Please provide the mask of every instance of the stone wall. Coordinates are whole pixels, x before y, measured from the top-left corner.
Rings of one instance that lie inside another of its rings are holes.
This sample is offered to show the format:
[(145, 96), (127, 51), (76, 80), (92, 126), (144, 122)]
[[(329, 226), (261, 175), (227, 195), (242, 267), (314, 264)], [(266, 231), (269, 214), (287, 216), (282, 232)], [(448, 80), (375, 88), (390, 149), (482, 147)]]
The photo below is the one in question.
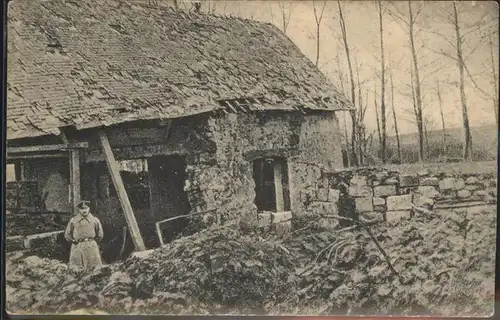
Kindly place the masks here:
[[(205, 152), (188, 160), (186, 189), (194, 212), (217, 208), (217, 210), (205, 216), (205, 220), (224, 222), (258, 218), (254, 223), (264, 225), (275, 223), (290, 226), (292, 215), (299, 215), (303, 213), (313, 193), (319, 188), (328, 184), (328, 178), (320, 179), (322, 171), (342, 168), (341, 144), (337, 118), (333, 113), (312, 114), (304, 115), (299, 113), (263, 112), (262, 113), (228, 114), (207, 118), (207, 129), (204, 135), (216, 144), (216, 152)], [(252, 161), (258, 157), (280, 156), (286, 158), (288, 169), (291, 213), (262, 213), (259, 217), (254, 203), (255, 195)]]
[[(355, 215), (365, 222), (385, 221), (389, 222), (411, 217), (417, 209), (414, 207), (430, 210), (449, 208), (471, 207), (481, 205), (495, 205), (497, 194), (497, 179), (495, 173), (483, 173), (479, 174), (469, 173), (442, 173), (423, 171), (417, 174), (406, 174), (381, 168), (361, 168), (354, 170), (347, 170), (335, 173), (328, 173), (323, 175), (328, 177), (328, 189), (319, 189), (316, 196), (308, 208), (313, 214), (321, 206), (326, 206), (333, 212), (346, 209), (336, 200), (341, 198), (353, 200)], [(324, 201), (326, 194), (330, 195), (327, 202)]]

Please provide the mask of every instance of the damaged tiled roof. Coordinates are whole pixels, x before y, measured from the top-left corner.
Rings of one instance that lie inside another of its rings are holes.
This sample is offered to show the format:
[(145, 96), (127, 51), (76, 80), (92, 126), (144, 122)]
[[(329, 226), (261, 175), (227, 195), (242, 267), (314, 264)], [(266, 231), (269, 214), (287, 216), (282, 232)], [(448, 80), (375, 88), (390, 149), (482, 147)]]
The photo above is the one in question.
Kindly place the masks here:
[(56, 133), (61, 126), (75, 125), (79, 128), (107, 125), (140, 119), (171, 118), (186, 116), (222, 108), (221, 100), (262, 98), (250, 106), (257, 109), (290, 109), (298, 107), (327, 110), (350, 107), (349, 103), (284, 34), (272, 25), (242, 19), (181, 12), (172, 9), (143, 7), (116, 0), (11, 0), (8, 13), (8, 56), (7, 137), (11, 139)]

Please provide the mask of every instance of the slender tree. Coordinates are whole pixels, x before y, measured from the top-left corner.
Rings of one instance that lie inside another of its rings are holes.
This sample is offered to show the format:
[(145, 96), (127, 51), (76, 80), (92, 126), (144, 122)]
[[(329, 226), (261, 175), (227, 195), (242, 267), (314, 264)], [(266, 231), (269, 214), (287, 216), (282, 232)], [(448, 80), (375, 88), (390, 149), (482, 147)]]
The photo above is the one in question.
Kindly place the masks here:
[(282, 22), (282, 30), (286, 35), (287, 31), (291, 18), (292, 12), (292, 3), (290, 2), (287, 8), (286, 4), (285, 6), (285, 1), (283, 0), (279, 0), (279, 2), (278, 2), (280, 10)]
[(423, 107), (420, 76), (419, 61), (416, 48), (416, 35), (415, 26), (422, 11), (423, 5), (420, 5), (415, 12), (412, 3), (413, 1), (410, 0), (407, 2), (408, 6), (408, 14), (407, 16), (399, 11), (397, 4), (393, 6), (394, 11), (390, 14), (397, 19), (405, 28), (407, 32), (409, 41), (412, 60), (412, 81), (413, 93), (415, 97), (414, 109), (416, 118), (416, 123), (418, 132), (419, 148), (419, 162), (424, 161), (424, 141), (423, 118)]
[(456, 43), (456, 53), (457, 57), (456, 61), (460, 76), (460, 94), (461, 100), (462, 112), (464, 135), (463, 158), (468, 161), (472, 160), (472, 139), (470, 129), (469, 119), (468, 112), (467, 99), (465, 91), (465, 76), (464, 74), (465, 64), (463, 56), (462, 43), (463, 39), (461, 34), (459, 16), (456, 1), (453, 1), (453, 18), (452, 22), (454, 26), (455, 31)]
[(320, 32), (321, 22), (323, 17), (324, 11), (326, 5), (326, 1), (323, 2), (323, 5), (319, 13), (316, 7), (316, 1), (313, 0), (313, 8), (316, 25), (316, 59), (315, 64), (317, 68), (319, 63), (320, 49)]
[[(488, 13), (471, 26), (466, 23), (462, 22), (460, 14), (459, 5), (458, 1), (453, 1), (449, 11), (443, 9), (444, 15), (444, 20), (448, 22), (453, 31), (452, 36), (444, 35), (434, 31), (429, 31), (438, 36), (445, 41), (452, 51), (448, 52), (442, 49), (439, 52), (431, 48), (426, 48), (431, 51), (451, 59), (455, 62), (459, 76), (459, 89), (462, 115), (463, 137), (463, 147), (462, 156), (465, 161), (471, 161), (473, 154), (473, 142), (470, 128), (469, 115), (467, 96), (465, 89), (465, 82), (468, 77), (476, 89), (488, 98), (492, 98), (491, 94), (486, 92), (477, 84), (469, 70), (466, 62), (467, 58), (475, 52), (484, 42), (478, 41), (476, 45), (469, 52), (465, 52), (464, 48), (466, 48), (467, 38), (474, 34), (481, 31), (481, 29), (493, 22), (497, 24), (497, 18), (496, 14), (492, 19), (482, 19), (487, 17), (492, 13)], [(495, 106), (495, 115), (497, 112), (497, 106)]]
[(440, 111), (441, 121), (442, 125), (443, 139), (442, 154), (444, 158), (447, 154), (447, 147), (446, 142), (447, 144), (446, 137), (446, 130), (444, 114), (443, 112), (442, 99), (440, 87), (440, 82), (438, 77), (436, 85), (438, 99)]
[(491, 32), (488, 36), (488, 44), (490, 53), (491, 65), (491, 71), (492, 81), (494, 89), (493, 103), (493, 107), (497, 124), (497, 127), (499, 122), (498, 113), (498, 106), (499, 108), (498, 101), (499, 101), (498, 74), (496, 70), (497, 64), (495, 61), (493, 45), (492, 34)]
[[(375, 93), (374, 104), (376, 117), (377, 127), (378, 136), (379, 148), (380, 149), (381, 147), (382, 136), (380, 124), (380, 119), (378, 107), (377, 96), (377, 91), (375, 87)], [(379, 150), (379, 154), (380, 152), (381, 150)]]
[[(337, 0), (339, 15), (340, 21), (339, 19), (342, 34), (342, 38), (346, 55), (347, 60), (350, 79), (351, 89), (351, 102), (355, 105), (356, 100), (355, 93), (355, 85), (351, 60), (350, 52), (350, 48), (348, 42), (347, 32), (346, 25), (341, 5), (340, 0)], [(357, 121), (356, 116), (356, 110), (352, 110), (350, 113), (352, 122), (351, 139), (352, 163), (353, 165), (357, 165), (358, 161), (356, 154), (356, 125)]]
[(397, 148), (398, 162), (402, 164), (401, 151), (400, 140), (399, 131), (394, 101), (394, 85), (392, 72), (390, 73), (391, 91), (391, 100), (392, 112), (394, 121), (394, 125), (397, 143)]
[(386, 121), (386, 115), (385, 92), (385, 65), (384, 48), (383, 25), (383, 15), (381, 1), (378, 1), (379, 21), (380, 40), (381, 62), (381, 94), (380, 98), (381, 100), (380, 107), (381, 129), (381, 139), (382, 137), (381, 146), (381, 159), (384, 164), (386, 161), (386, 148), (387, 150), (386, 141), (387, 136)]

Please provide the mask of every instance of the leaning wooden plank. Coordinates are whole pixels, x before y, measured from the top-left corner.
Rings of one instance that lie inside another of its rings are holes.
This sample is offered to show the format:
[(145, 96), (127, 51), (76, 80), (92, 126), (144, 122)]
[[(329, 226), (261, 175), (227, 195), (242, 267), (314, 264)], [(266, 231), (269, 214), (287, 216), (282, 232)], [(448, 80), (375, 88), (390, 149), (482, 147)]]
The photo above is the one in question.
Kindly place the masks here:
[(79, 142), (75, 143), (64, 144), (44, 145), (29, 146), (19, 147), (7, 147), (7, 154), (20, 153), (36, 152), (51, 151), (58, 151), (71, 149), (88, 148), (88, 142)]
[(32, 249), (36, 248), (45, 247), (49, 245), (57, 245), (59, 237), (63, 236), (64, 230), (59, 231), (49, 232), (31, 235), (24, 237), (24, 247), (27, 249)]
[(70, 173), (70, 183), (71, 193), (70, 191), (72, 213), (76, 214), (77, 210), (77, 205), (80, 200), (80, 190), (81, 192), (80, 185), (80, 154), (79, 150), (75, 149), (76, 150), (71, 150), (70, 167), (71, 168)]
[(122, 209), (124, 213), (125, 217), (136, 251), (144, 251), (145, 247), (144, 242), (142, 237), (129, 199), (122, 179), (113, 153), (108, 139), (105, 133), (101, 129), (98, 133), (99, 138), (105, 157), (106, 163), (111, 176), (114, 187), (117, 192)]

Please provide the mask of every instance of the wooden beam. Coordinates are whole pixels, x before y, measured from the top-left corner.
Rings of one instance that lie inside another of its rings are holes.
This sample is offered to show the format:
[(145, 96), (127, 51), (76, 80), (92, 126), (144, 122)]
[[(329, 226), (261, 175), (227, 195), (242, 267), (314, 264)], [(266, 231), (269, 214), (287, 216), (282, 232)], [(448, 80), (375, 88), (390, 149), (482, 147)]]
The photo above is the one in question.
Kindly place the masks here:
[(107, 166), (109, 171), (123, 211), (136, 251), (144, 251), (145, 247), (144, 242), (142, 237), (129, 199), (122, 179), (119, 170), (118, 165), (116, 161), (107, 136), (103, 130), (98, 131), (98, 136), (104, 153)]
[(78, 149), (74, 149), (76, 150), (71, 150), (70, 165), (70, 199), (71, 199), (70, 203), (72, 210), (73, 214), (76, 214), (78, 202), (80, 201), (80, 191), (81, 193), (80, 184), (80, 153)]
[(55, 151), (59, 151), (73, 149), (88, 148), (88, 142), (79, 142), (75, 143), (64, 144), (44, 145), (29, 146), (19, 147), (7, 147), (7, 154), (23, 153), (36, 152)]
[(275, 161), (274, 164), (274, 180), (275, 188), (276, 204), (276, 208), (277, 212), (282, 212), (285, 210), (284, 207), (284, 198), (282, 182), (282, 166), (280, 161)]
[(21, 154), (7, 155), (6, 158), (10, 160), (21, 159), (26, 159), (45, 158), (68, 158), (70, 154), (66, 153), (55, 153), (53, 154)]

